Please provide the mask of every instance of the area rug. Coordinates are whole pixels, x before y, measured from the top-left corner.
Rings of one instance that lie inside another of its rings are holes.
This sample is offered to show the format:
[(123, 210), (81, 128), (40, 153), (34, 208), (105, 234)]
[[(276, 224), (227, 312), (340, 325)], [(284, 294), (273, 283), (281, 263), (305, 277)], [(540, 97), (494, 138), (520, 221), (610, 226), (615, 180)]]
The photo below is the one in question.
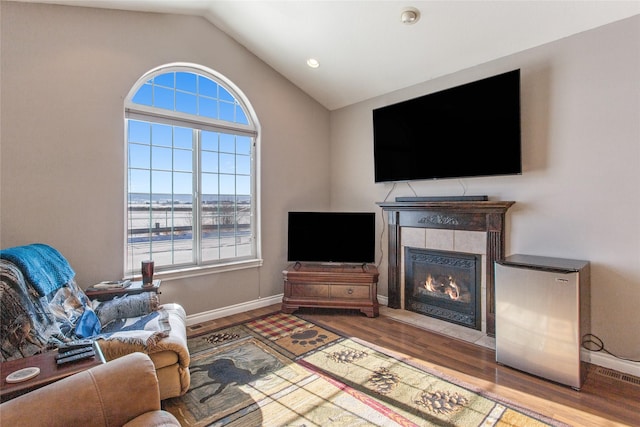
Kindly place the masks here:
[(391, 352), (355, 338), (345, 337), (293, 315), (278, 313), (189, 339), (188, 345), (192, 356), (190, 389), (184, 396), (164, 401), (163, 407), (177, 417), (183, 426), (465, 426), (559, 426), (563, 424), (528, 411), (429, 369), (392, 356)]

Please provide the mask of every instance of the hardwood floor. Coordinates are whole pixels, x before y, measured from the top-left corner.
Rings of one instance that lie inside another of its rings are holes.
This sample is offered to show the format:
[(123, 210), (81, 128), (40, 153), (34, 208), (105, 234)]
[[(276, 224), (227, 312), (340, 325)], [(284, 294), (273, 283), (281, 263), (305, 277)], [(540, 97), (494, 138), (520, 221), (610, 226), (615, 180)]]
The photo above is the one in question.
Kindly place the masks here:
[[(640, 384), (629, 383), (600, 373), (597, 366), (591, 365), (583, 388), (579, 391), (532, 376), (495, 363), (495, 352), (490, 349), (438, 334), (403, 323), (382, 315), (376, 318), (367, 318), (358, 311), (322, 309), (300, 309), (295, 314), (314, 323), (325, 326), (346, 336), (356, 337), (398, 353), (414, 361), (492, 393), (496, 393), (520, 405), (573, 426), (640, 426)], [(279, 310), (279, 304), (188, 327), (188, 335), (193, 336), (241, 322)]]

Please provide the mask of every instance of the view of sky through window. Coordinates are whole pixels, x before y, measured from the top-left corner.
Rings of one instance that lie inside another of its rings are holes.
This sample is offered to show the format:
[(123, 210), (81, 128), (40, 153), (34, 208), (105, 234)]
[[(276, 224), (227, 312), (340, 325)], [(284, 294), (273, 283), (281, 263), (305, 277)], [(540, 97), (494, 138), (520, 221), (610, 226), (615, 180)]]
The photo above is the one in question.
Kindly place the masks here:
[[(129, 192), (152, 194), (192, 194), (193, 178), (193, 140), (192, 129), (162, 124), (130, 120), (128, 130), (129, 154)], [(187, 72), (170, 72), (154, 77), (141, 86), (133, 98), (133, 103), (247, 125), (247, 118), (240, 104), (225, 88), (206, 77)], [(228, 194), (250, 195), (251, 149), (251, 137), (202, 130), (201, 141), (201, 182), (203, 194)]]
[(134, 103), (210, 118), (227, 121), (235, 123), (248, 124), (248, 120), (242, 108), (235, 98), (223, 87), (204, 76), (186, 72), (170, 72), (154, 77), (141, 86), (133, 98)]
[(167, 269), (175, 266), (198, 265), (250, 259), (257, 254), (254, 217), (255, 199), (253, 184), (255, 169), (253, 155), (256, 130), (239, 100), (223, 86), (224, 79), (215, 80), (195, 72), (173, 70), (157, 74), (139, 84), (132, 96), (127, 111), (127, 194), (128, 198), (127, 221), (126, 271), (133, 272), (139, 267), (141, 260), (153, 259), (158, 267)]

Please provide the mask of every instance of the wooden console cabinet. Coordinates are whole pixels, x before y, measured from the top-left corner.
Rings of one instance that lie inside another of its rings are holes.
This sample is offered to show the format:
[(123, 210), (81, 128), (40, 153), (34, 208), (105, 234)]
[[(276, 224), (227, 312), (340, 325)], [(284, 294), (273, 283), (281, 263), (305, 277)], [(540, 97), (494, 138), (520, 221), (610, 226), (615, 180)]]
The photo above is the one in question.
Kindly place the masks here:
[(379, 305), (377, 299), (377, 285), (379, 273), (376, 267), (371, 265), (333, 265), (296, 263), (291, 265), (283, 271), (284, 281), (284, 295), (281, 309), (285, 313), (292, 313), (301, 307), (314, 307), (358, 309), (369, 317), (376, 317), (379, 313)]

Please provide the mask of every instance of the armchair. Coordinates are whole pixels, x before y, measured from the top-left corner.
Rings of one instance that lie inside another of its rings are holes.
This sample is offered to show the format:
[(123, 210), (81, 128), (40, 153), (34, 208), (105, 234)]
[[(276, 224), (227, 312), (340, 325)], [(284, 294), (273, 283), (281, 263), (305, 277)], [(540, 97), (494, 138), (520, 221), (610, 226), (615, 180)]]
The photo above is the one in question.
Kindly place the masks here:
[(154, 364), (147, 355), (140, 353), (132, 353), (116, 360), (79, 373), (16, 398), (0, 405), (0, 425), (13, 426), (103, 426), (181, 426), (171, 413), (161, 410), (159, 390)]

